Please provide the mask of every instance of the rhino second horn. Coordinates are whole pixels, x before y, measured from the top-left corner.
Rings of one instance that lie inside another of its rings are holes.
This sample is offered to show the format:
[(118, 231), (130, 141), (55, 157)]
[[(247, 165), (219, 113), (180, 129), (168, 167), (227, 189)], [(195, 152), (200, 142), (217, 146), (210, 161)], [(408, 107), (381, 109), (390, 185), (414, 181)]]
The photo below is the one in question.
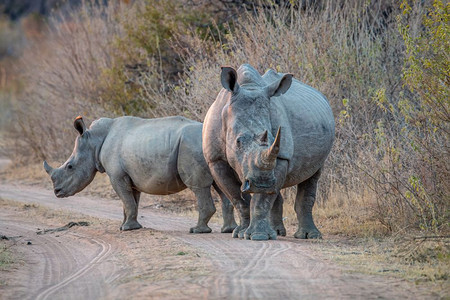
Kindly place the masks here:
[(281, 133), (281, 125), (278, 129), (276, 137), (274, 142), (266, 152), (264, 153), (263, 158), (265, 165), (269, 167), (269, 169), (273, 169), (275, 166), (277, 157), (280, 149)]
[(46, 171), (50, 176), (53, 171), (53, 169), (44, 159), (44, 163), (43, 163), (45, 171)]
[(260, 142), (263, 143), (267, 143), (268, 139), (268, 132), (266, 129), (260, 137)]

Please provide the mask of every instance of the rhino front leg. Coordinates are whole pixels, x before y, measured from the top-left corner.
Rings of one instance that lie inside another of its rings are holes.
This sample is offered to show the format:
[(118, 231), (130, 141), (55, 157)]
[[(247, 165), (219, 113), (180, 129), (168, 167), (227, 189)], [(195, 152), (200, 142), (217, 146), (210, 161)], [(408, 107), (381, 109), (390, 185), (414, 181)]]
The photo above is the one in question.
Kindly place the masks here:
[(223, 219), (223, 225), (221, 229), (222, 234), (223, 233), (232, 233), (233, 231), (237, 226), (234, 215), (234, 208), (231, 202), (215, 183), (213, 183), (213, 186), (219, 195), (221, 199), (221, 203)]
[(197, 198), (198, 206), (198, 210), (199, 214), (197, 226), (190, 228), (190, 233), (210, 233), (212, 230), (207, 224), (216, 211), (216, 209), (212, 198), (211, 193), (210, 187), (206, 188), (198, 188), (192, 189)]
[(272, 195), (268, 194), (254, 194), (251, 201), (251, 205), (250, 209), (251, 213), (251, 219), (250, 224), (245, 233), (245, 238), (253, 240), (266, 240), (271, 239), (275, 240), (277, 236), (277, 233), (271, 226), (269, 218), (270, 212), (273, 205), (277, 196), (276, 194)]
[(297, 214), (298, 222), (299, 222), (297, 231), (294, 235), (295, 238), (302, 239), (319, 239), (322, 237), (320, 232), (314, 223), (312, 215), (312, 210), (315, 202), (317, 187), (318, 180), (320, 176), (321, 169), (312, 176), (312, 177), (298, 185), (297, 193), (295, 201), (295, 210)]
[[(283, 199), (280, 193), (280, 191), (285, 181), (288, 167), (288, 163), (287, 160), (277, 159), (277, 162), (275, 170), (275, 176), (277, 180), (276, 189), (279, 192), (275, 194), (255, 194), (252, 196), (251, 209), (251, 220), (250, 225), (245, 232), (245, 239), (260, 240), (276, 239), (277, 235), (278, 234), (282, 235), (285, 230), (282, 220), (282, 211)], [(272, 224), (276, 226), (274, 229), (271, 225)]]
[(111, 183), (113, 188), (117, 194), (121, 199), (123, 203), (124, 215), (124, 221), (119, 230), (130, 230), (142, 228), (141, 224), (138, 223), (137, 219), (139, 199), (140, 197), (140, 192), (133, 189), (131, 185), (131, 180), (127, 177), (120, 177), (124, 180), (117, 180), (111, 179)]
[(270, 213), (270, 222), (271, 226), (277, 233), (277, 235), (284, 236), (286, 236), (286, 229), (283, 223), (283, 204), (284, 200), (281, 194), (282, 193), (279, 193), (276, 198)]
[(243, 239), (245, 230), (248, 228), (250, 221), (250, 194), (242, 195), (240, 189), (240, 183), (237, 181), (234, 173), (230, 166), (224, 161), (216, 161), (216, 162), (209, 164), (210, 170), (217, 186), (221, 189), (231, 202), (238, 212), (240, 223), (233, 231), (232, 236), (235, 238), (239, 237)]

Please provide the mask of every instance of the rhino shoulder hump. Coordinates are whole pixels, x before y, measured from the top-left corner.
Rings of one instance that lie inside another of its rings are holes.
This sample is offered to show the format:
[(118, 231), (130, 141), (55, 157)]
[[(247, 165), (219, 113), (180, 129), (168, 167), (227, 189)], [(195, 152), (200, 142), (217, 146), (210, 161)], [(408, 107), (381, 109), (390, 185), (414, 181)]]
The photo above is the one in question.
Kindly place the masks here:
[(266, 84), (269, 84), (275, 81), (276, 80), (281, 79), (284, 74), (280, 73), (278, 73), (272, 69), (270, 69), (266, 71), (266, 72), (262, 77)]
[(94, 120), (91, 124), (90, 129), (94, 129), (104, 127), (108, 127), (113, 123), (114, 119), (108, 118), (100, 118), (96, 120)]

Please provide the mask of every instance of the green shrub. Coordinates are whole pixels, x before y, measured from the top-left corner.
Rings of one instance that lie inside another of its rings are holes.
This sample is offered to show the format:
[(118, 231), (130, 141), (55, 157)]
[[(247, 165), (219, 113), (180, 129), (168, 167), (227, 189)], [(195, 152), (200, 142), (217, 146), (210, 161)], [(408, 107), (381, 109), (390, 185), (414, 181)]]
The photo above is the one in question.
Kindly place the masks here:
[[(382, 158), (380, 173), (395, 191), (390, 197), (400, 200), (406, 204), (403, 209), (411, 211), (415, 218), (411, 218), (424, 230), (448, 230), (448, 224), (450, 196), (450, 187), (448, 183), (450, 176), (450, 135), (449, 61), (450, 45), (448, 38), (450, 32), (449, 13), (450, 5), (437, 0), (430, 6), (410, 5), (406, 0), (402, 2), (402, 14), (398, 16), (398, 26), (406, 47), (405, 63), (402, 77), (406, 90), (398, 96), (398, 100), (388, 99), (382, 89), (375, 99), (390, 121), (390, 132), (386, 134), (380, 130), (375, 132), (379, 139), (389, 139), (389, 142), (378, 143), (377, 148)], [(417, 14), (417, 22), (413, 23), (414, 14)]]

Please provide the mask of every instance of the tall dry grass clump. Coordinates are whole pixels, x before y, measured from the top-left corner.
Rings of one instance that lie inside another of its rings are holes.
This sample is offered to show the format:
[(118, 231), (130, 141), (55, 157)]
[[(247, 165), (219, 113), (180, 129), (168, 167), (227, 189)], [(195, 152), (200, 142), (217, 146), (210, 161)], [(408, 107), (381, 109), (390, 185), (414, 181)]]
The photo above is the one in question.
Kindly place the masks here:
[[(443, 229), (448, 215), (448, 177), (445, 172), (448, 168), (448, 131), (436, 132), (433, 136), (442, 138), (428, 141), (427, 145), (442, 153), (440, 168), (420, 151), (412, 151), (410, 138), (405, 138), (405, 131), (415, 132), (415, 138), (424, 135), (423, 127), (413, 122), (408, 126), (404, 126), (407, 116), (395, 117), (380, 104), (399, 108), (408, 99), (416, 104), (407, 110), (415, 116), (415, 122), (419, 117), (415, 111), (423, 100), (404, 87), (403, 73), (405, 40), (398, 30), (398, 21), (396, 17), (403, 12), (396, 1), (328, 1), (322, 6), (295, 10), (281, 7), (249, 13), (229, 25), (226, 33), (212, 40), (193, 34), (188, 49), (178, 49), (185, 65), (185, 80), (176, 85), (172, 94), (187, 110), (186, 114), (201, 120), (220, 89), (219, 70), (221, 65), (231, 65), (237, 67), (243, 63), (249, 63), (262, 72), (270, 68), (283, 72), (293, 73), (296, 78), (316, 88), (328, 97), (336, 118), (336, 140), (321, 181), (319, 201), (321, 220), (325, 223), (335, 218), (333, 232), (376, 234), (404, 230), (408, 228)], [(416, 4), (414, 13), (410, 14), (407, 25), (422, 30), (423, 16), (427, 14), (429, 7)], [(292, 191), (287, 191), (287, 197), (292, 204)], [(295, 219), (293, 210), (289, 209), (290, 219)], [(448, 94), (448, 86), (441, 82), (442, 87)], [(424, 182), (428, 182), (429, 191), (425, 187)]]
[(68, 13), (56, 13), (47, 20), (48, 26), (44, 33), (40, 32), (39, 38), (32, 40), (22, 57), (18, 73), (22, 74), (20, 82), (24, 88), (16, 97), (14, 108), (14, 121), (8, 130), (11, 134), (9, 145), (13, 148), (9, 155), (16, 155), (15, 160), (42, 159), (46, 158), (59, 160), (67, 156), (75, 134), (72, 124), (74, 118), (81, 113), (88, 121), (101, 117), (110, 116), (133, 115), (151, 117), (180, 114), (187, 110), (180, 105), (180, 100), (172, 101), (171, 92), (171, 82), (175, 82), (182, 70), (182, 64), (178, 54), (173, 51), (171, 45), (173, 36), (186, 32), (187, 28), (198, 28), (197, 32), (201, 32), (211, 21), (208, 16), (211, 5), (188, 1), (184, 2), (169, 0), (120, 1), (104, 5), (94, 1), (85, 0), (79, 6)]
[(48, 20), (47, 32), (37, 40), (32, 41), (30, 46), (23, 55), (19, 66), (23, 88), (15, 103), (15, 118), (12, 130), (15, 138), (14, 153), (24, 160), (32, 157), (61, 159), (69, 154), (75, 136), (73, 128), (73, 120), (77, 115), (81, 114), (91, 120), (95, 117), (112, 115), (104, 109), (101, 86), (98, 84), (105, 69), (111, 66), (114, 48), (110, 46), (118, 36), (122, 35), (123, 29), (117, 18), (123, 13), (121, 5), (107, 7), (86, 2), (79, 10), (73, 11), (67, 15), (59, 14), (55, 15)]
[[(319, 202), (327, 202), (328, 207), (334, 206), (339, 214), (345, 214), (344, 206), (349, 207), (368, 200), (361, 197), (377, 197), (367, 192), (364, 170), (371, 168), (366, 164), (373, 152), (371, 139), (377, 118), (381, 117), (382, 112), (372, 100), (378, 87), (387, 85), (391, 87), (390, 93), (397, 93), (396, 87), (401, 87), (400, 80), (401, 57), (398, 53), (399, 39), (395, 26), (387, 26), (382, 22), (392, 22), (389, 18), (381, 21), (383, 10), (373, 11), (362, 3), (353, 2), (329, 1), (324, 8), (311, 7), (304, 10), (292, 10), (284, 8), (278, 8), (268, 11), (260, 10), (255, 14), (249, 13), (230, 25), (228, 32), (213, 43), (194, 35), (188, 53), (184, 56), (187, 76), (186, 82), (181, 84), (180, 90), (190, 90), (187, 96), (190, 103), (196, 103), (202, 117), (220, 89), (218, 77), (220, 66), (228, 64), (237, 67), (243, 63), (249, 63), (263, 73), (269, 68), (282, 72), (292, 72), (296, 78), (316, 88), (327, 96), (335, 114), (337, 127), (335, 144), (321, 181)], [(354, 211), (354, 221), (352, 225), (356, 225), (359, 213)], [(293, 197), (288, 196), (293, 192), (288, 192), (287, 196), (292, 205)], [(293, 210), (290, 209), (291, 219), (295, 219)], [(346, 219), (353, 216), (339, 216), (334, 217)], [(361, 205), (364, 215), (368, 208)], [(377, 27), (372, 26), (376, 21)]]

